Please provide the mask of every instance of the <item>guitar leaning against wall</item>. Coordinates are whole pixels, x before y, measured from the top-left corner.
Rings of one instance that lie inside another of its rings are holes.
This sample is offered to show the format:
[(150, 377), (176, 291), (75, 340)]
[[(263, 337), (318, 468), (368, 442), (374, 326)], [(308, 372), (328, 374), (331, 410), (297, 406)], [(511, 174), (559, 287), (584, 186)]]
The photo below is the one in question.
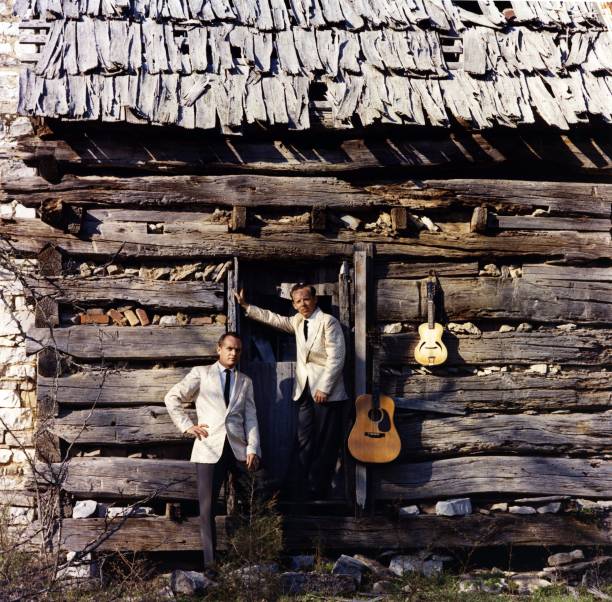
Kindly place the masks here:
[(357, 460), (364, 463), (385, 463), (390, 462), (397, 458), (401, 449), (401, 442), (394, 423), (395, 404), (392, 398), (380, 392), (380, 343), (371, 336), (370, 341), (373, 350), (372, 393), (360, 395), (355, 401), (356, 415), (355, 423), (349, 435), (348, 442), (348, 448), (352, 456)]

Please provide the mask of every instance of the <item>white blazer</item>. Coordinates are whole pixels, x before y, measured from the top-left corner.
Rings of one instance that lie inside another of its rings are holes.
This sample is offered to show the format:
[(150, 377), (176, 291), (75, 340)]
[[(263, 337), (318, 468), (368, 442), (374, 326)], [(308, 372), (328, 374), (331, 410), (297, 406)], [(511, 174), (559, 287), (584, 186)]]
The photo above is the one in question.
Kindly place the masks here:
[(235, 370), (236, 379), (230, 397), (229, 405), (226, 409), (219, 371), (220, 364), (217, 362), (211, 366), (196, 366), (178, 383), (171, 388), (164, 399), (170, 417), (179, 430), (183, 433), (194, 424), (182, 405), (195, 399), (198, 424), (207, 424), (208, 437), (201, 439), (195, 439), (191, 456), (191, 462), (216, 463), (221, 456), (226, 436), (236, 458), (245, 462), (247, 454), (254, 453), (261, 457), (259, 434), (252, 382), (249, 376)]
[(309, 319), (308, 340), (304, 339), (303, 316), (298, 313), (291, 317), (286, 317), (250, 304), (245, 310), (247, 316), (286, 332), (296, 334), (297, 359), (294, 400), (299, 399), (307, 382), (312, 396), (318, 389), (328, 395), (328, 401), (337, 401), (347, 399), (347, 394), (344, 386), (343, 373), (346, 352), (344, 335), (339, 321), (334, 317), (316, 308)]

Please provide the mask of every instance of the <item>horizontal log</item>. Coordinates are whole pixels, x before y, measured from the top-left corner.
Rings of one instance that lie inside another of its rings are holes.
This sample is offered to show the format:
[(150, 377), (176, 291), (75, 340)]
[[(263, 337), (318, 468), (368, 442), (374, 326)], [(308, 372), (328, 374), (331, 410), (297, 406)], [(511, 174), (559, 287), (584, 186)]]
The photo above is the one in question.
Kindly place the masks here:
[(168, 368), (166, 369), (138, 370), (113, 370), (94, 372), (81, 372), (60, 378), (47, 378), (39, 375), (37, 381), (38, 400), (47, 396), (57, 401), (58, 405), (75, 406), (101, 406), (162, 404), (165, 395), (172, 386), (178, 382), (189, 372), (190, 368)]
[[(599, 498), (606, 498), (612, 489), (612, 462), (592, 459), (501, 456), (479, 456), (414, 463), (396, 463), (375, 468), (377, 499), (424, 499), (481, 494), (566, 495)], [(114, 457), (75, 457), (63, 466), (58, 463), (38, 466), (38, 471), (48, 479), (59, 479), (64, 490), (79, 498), (94, 496), (100, 499), (141, 499), (152, 495), (161, 500), (197, 500), (195, 464), (186, 460), (137, 459)]]
[[(535, 279), (486, 277), (472, 278), (442, 278), (441, 287), (444, 297), (444, 309), (449, 320), (467, 320), (483, 318), (490, 318), (545, 322), (571, 321), (575, 322), (612, 323), (612, 282), (601, 282), (597, 277), (602, 270), (598, 268), (589, 280), (589, 268), (583, 268), (582, 281), (539, 278)], [(410, 320), (427, 321), (427, 300), (426, 281), (384, 279), (377, 282), (377, 308), (379, 319), (393, 321)]]
[(593, 414), (543, 415), (538, 416), (521, 414), (509, 415), (483, 415), (460, 417), (447, 417), (431, 419), (405, 418), (397, 421), (402, 443), (402, 458), (429, 458), (459, 456), (478, 454), (556, 455), (579, 456), (605, 454), (612, 448), (612, 411)]
[(375, 275), (376, 279), (408, 279), (412, 278), (416, 279), (425, 278), (431, 270), (435, 270), (440, 277), (478, 276), (479, 267), (477, 262), (467, 263), (455, 263), (433, 262), (428, 263), (412, 262), (382, 262), (380, 261), (375, 263)]
[(115, 457), (73, 457), (62, 467), (61, 463), (37, 465), (38, 474), (52, 483), (61, 483), (62, 489), (80, 498), (87, 498), (93, 496), (98, 499), (136, 500), (151, 497), (161, 500), (198, 500), (195, 463), (185, 460), (138, 459)]
[(565, 495), (584, 497), (608, 497), (612, 488), (612, 461), (588, 459), (574, 459), (543, 457), (489, 456), (479, 456), (438, 460), (419, 463), (398, 463), (382, 466), (375, 473), (375, 487), (377, 499), (392, 499), (413, 500), (446, 497), (460, 497), (480, 494)]
[(501, 216), (493, 214), (489, 214), (487, 227), (492, 229), (505, 230), (557, 230), (576, 231), (609, 232), (611, 227), (610, 219), (604, 219), (555, 217), (531, 216)]
[(42, 156), (54, 156), (65, 167), (151, 171), (160, 173), (193, 171), (230, 169), (248, 172), (260, 170), (294, 173), (329, 173), (353, 171), (368, 168), (383, 168), (409, 166), (458, 165), (465, 170), (465, 165), (517, 164), (523, 174), (527, 166), (550, 163), (564, 166), (565, 173), (573, 171), (607, 171), (611, 162), (601, 151), (609, 146), (607, 130), (558, 134), (552, 131), (534, 131), (448, 132), (427, 128), (408, 135), (394, 131), (385, 132), (384, 136), (360, 138), (327, 134), (323, 136), (294, 135), (284, 141), (261, 137), (225, 138), (211, 136), (203, 147), (200, 136), (166, 131), (161, 137), (151, 128), (104, 123), (103, 128), (80, 123), (80, 128), (55, 122), (51, 124), (57, 138), (42, 140), (34, 136), (21, 138), (17, 151), (10, 149), (19, 158), (30, 161)]
[[(135, 408), (111, 408), (80, 410), (60, 413), (48, 427), (53, 433), (68, 442), (78, 444), (133, 445), (153, 445), (163, 443), (193, 442), (192, 438), (181, 433), (171, 420), (165, 407), (153, 406), (142, 406)], [(195, 423), (195, 410), (186, 410)]]
[[(192, 208), (200, 206), (297, 207), (310, 208), (314, 206), (356, 211), (383, 206), (401, 205), (416, 210), (447, 209), (451, 207), (470, 208), (486, 202), (500, 210), (516, 209), (523, 211), (544, 208), (552, 214), (546, 217), (499, 216), (498, 227), (516, 229), (513, 221), (533, 225), (550, 221), (550, 227), (541, 226), (536, 229), (559, 230), (559, 214), (571, 227), (562, 229), (579, 230), (587, 225), (597, 230), (610, 231), (610, 209), (612, 202), (612, 184), (477, 179), (420, 180), (397, 180), (385, 183), (354, 181), (332, 177), (271, 176), (250, 174), (242, 175), (117, 177), (113, 176), (92, 177), (66, 176), (58, 183), (51, 183), (41, 177), (7, 179), (3, 185), (0, 200), (16, 200), (27, 206), (38, 207), (51, 196), (67, 205), (107, 208), (117, 207), (149, 209), (159, 211), (159, 207)], [(600, 217), (600, 220), (568, 220), (567, 215)]]
[(277, 259), (292, 260), (299, 259), (352, 258), (354, 244), (358, 242), (375, 242), (377, 256), (428, 258), (454, 259), (459, 260), (480, 257), (542, 257), (548, 260), (585, 260), (608, 259), (610, 255), (610, 235), (606, 233), (546, 233), (542, 232), (516, 233), (507, 232), (494, 236), (467, 234), (459, 235), (441, 232), (421, 232), (418, 237), (392, 238), (364, 232), (341, 231), (334, 235), (301, 232), (298, 236), (287, 227), (262, 229), (249, 234), (237, 233), (213, 233), (205, 236), (170, 234), (142, 234), (137, 242), (125, 241), (119, 235), (115, 240), (96, 235), (91, 242), (63, 232), (35, 219), (14, 222), (0, 221), (0, 250), (34, 256), (50, 244), (66, 254), (117, 259), (158, 258), (223, 258), (235, 256), (244, 259)]
[[(487, 453), (521, 454), (526, 455), (550, 454), (579, 456), (605, 453), (612, 448), (612, 411), (606, 413), (532, 416), (528, 415), (480, 415), (473, 417), (422, 419), (418, 416), (400, 418), (396, 420), (402, 441), (402, 457), (427, 458), (456, 456)], [(62, 412), (50, 426), (51, 432), (70, 443), (112, 445), (149, 445), (190, 441), (176, 429), (165, 408), (156, 406), (145, 406), (136, 408), (108, 408)]]
[(216, 356), (217, 341), (226, 328), (218, 325), (192, 326), (168, 327), (152, 326), (131, 328), (108, 326), (77, 326), (55, 329), (51, 332), (45, 328), (33, 328), (28, 331), (28, 339), (26, 343), (26, 353), (32, 353), (46, 347), (52, 347), (63, 353), (82, 359), (99, 359), (116, 360), (137, 359), (150, 360), (198, 358), (211, 358)]
[(105, 278), (48, 278), (42, 279), (27, 279), (27, 284), (34, 297), (49, 297), (60, 303), (84, 303), (107, 304), (117, 301), (124, 302), (135, 302), (150, 308), (165, 309), (182, 309), (218, 312), (223, 310), (225, 294), (223, 284), (198, 281), (177, 281), (147, 280), (133, 277)]
[[(550, 363), (557, 363), (565, 365), (608, 365), (610, 361), (610, 350), (612, 346), (612, 331), (608, 329), (579, 330), (571, 331), (548, 330), (528, 332), (483, 332), (481, 336), (457, 336), (448, 332), (444, 332), (443, 341), (448, 350), (448, 359), (445, 365), (479, 364), (492, 365)], [(419, 339), (417, 333), (405, 333), (394, 335), (382, 335), (383, 362), (389, 364), (416, 364), (413, 353)]]
[[(362, 519), (334, 516), (288, 516), (283, 518), (283, 547), (285, 551), (304, 551), (322, 548), (329, 551), (406, 549), (411, 548), (440, 549), (509, 545), (520, 546), (553, 546), (560, 545), (587, 546), (612, 544), (612, 517), (605, 517), (597, 521), (574, 515), (551, 515), (521, 516), (497, 513), (490, 516), (474, 515), (462, 517), (416, 516), (394, 520), (382, 517), (369, 517)], [(177, 522), (160, 517), (128, 518), (111, 523), (102, 518), (75, 519), (63, 519), (58, 531), (61, 535), (60, 549), (82, 551), (94, 541), (100, 541), (99, 550), (127, 551), (188, 551), (201, 549), (198, 521), (194, 516)], [(227, 547), (235, 525), (230, 517), (218, 516), (216, 520), (217, 548), (224, 551)]]
[[(573, 372), (544, 376), (519, 372), (492, 373), (485, 376), (463, 376), (459, 377), (415, 374), (409, 370), (400, 374), (382, 374), (381, 387), (387, 394), (405, 399), (407, 403), (424, 401), (436, 403), (443, 409), (445, 405), (474, 412), (522, 412), (528, 410), (547, 412), (559, 410), (589, 411), (612, 408), (612, 380), (609, 372)], [(406, 407), (396, 399), (396, 408)]]
[(594, 282), (612, 282), (612, 267), (590, 267), (586, 269), (583, 267), (554, 265), (542, 263), (540, 264), (524, 264), (522, 268), (522, 278), (531, 282), (548, 281), (555, 281), (576, 282), (581, 281)]

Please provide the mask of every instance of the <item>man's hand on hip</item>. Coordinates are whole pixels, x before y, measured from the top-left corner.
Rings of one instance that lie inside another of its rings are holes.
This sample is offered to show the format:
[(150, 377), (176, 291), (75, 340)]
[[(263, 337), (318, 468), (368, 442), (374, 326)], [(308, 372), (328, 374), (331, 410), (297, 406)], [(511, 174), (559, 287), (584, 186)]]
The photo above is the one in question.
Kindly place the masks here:
[(314, 395), (314, 401), (317, 403), (323, 403), (327, 402), (328, 398), (328, 394), (323, 392), (317, 389)]
[(197, 424), (199, 425), (194, 425), (187, 429), (184, 433), (189, 433), (200, 440), (204, 438), (208, 437), (208, 430), (207, 432), (208, 424)]
[(249, 471), (255, 471), (258, 469), (260, 461), (259, 456), (258, 458), (257, 454), (252, 453), (248, 453), (246, 459), (246, 466)]

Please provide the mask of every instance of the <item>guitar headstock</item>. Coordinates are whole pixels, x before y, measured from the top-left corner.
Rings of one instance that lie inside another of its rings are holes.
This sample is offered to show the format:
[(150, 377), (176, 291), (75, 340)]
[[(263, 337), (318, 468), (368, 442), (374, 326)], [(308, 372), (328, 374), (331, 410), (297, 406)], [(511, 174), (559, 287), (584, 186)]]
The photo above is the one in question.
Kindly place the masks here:
[(437, 284), (437, 276), (434, 269), (429, 271), (427, 283), (427, 298), (429, 301), (433, 301), (435, 297)]

